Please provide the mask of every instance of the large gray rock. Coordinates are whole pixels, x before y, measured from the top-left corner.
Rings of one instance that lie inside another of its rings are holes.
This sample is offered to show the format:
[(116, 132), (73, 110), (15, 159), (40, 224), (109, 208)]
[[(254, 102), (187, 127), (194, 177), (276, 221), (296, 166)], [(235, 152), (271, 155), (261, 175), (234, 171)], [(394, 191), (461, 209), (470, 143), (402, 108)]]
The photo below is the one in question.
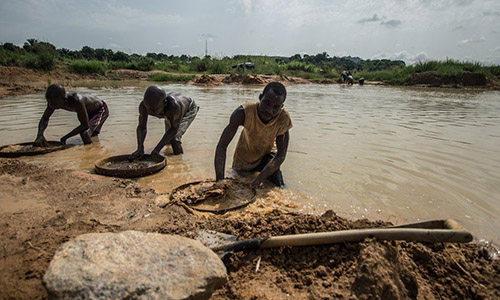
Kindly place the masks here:
[(224, 265), (217, 255), (197, 241), (177, 236), (131, 231), (127, 231), (120, 233), (94, 233), (82, 235), (66, 243), (58, 249), (44, 277), (44, 283), (51, 299), (208, 299), (214, 290), (222, 286), (226, 281), (227, 273)]

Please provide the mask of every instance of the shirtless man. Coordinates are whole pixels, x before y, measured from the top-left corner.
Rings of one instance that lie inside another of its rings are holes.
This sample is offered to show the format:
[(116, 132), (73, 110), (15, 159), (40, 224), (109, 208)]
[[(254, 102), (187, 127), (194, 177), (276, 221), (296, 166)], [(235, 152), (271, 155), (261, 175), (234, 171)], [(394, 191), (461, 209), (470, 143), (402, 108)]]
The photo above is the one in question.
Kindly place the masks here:
[[(259, 102), (246, 102), (233, 111), (228, 124), (224, 130), (217, 145), (214, 163), (217, 181), (224, 179), (227, 147), (234, 137), (239, 126), (244, 127), (237, 144), (233, 159), (233, 168), (239, 171), (259, 171), (259, 175), (252, 181), (252, 187), (258, 187), (266, 178), (280, 188), (284, 186), (282, 175), (279, 168), (285, 159), (289, 141), (289, 130), (293, 125), (289, 114), (284, 108), (284, 102), (286, 98), (286, 89), (280, 82), (272, 82), (267, 85), (259, 96)], [(277, 153), (273, 151), (273, 144), (276, 143)]]
[(47, 147), (48, 143), (44, 136), (44, 132), (48, 125), (49, 119), (56, 109), (62, 109), (76, 113), (81, 124), (60, 139), (64, 145), (67, 139), (79, 133), (85, 145), (92, 143), (91, 137), (98, 135), (105, 121), (109, 115), (109, 111), (106, 103), (95, 96), (87, 94), (72, 92), (67, 93), (61, 85), (53, 84), (47, 88), (46, 94), (47, 106), (42, 116), (38, 126), (38, 133), (33, 146)]
[(144, 155), (144, 142), (147, 132), (147, 126), (148, 114), (156, 117), (165, 119), (165, 132), (162, 138), (151, 153), (153, 155), (159, 155), (160, 151), (167, 143), (171, 144), (173, 151), (175, 155), (182, 154), (183, 150), (181, 140), (182, 137), (196, 116), (199, 109), (194, 100), (190, 98), (174, 92), (167, 94), (161, 87), (155, 86), (151, 86), (146, 89), (144, 97), (139, 106), (139, 123), (137, 129), (137, 139), (138, 149), (129, 156), (130, 161), (140, 158)]

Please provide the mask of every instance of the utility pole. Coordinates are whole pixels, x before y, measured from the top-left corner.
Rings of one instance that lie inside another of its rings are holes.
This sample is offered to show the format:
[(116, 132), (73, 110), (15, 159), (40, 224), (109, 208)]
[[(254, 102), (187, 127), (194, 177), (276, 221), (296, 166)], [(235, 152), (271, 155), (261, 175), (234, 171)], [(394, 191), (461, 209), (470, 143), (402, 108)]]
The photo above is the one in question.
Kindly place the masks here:
[(208, 41), (206, 38), (205, 49), (205, 58), (208, 54)]

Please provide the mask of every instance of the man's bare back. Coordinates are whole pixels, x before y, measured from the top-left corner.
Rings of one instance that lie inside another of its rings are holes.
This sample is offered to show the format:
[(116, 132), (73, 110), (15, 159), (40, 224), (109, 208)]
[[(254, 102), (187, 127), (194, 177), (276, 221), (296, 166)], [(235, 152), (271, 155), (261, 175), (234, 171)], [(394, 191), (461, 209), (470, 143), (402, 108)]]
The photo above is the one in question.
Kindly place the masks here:
[(165, 119), (165, 132), (162, 138), (154, 149), (151, 154), (158, 155), (161, 150), (167, 143), (171, 144), (174, 154), (180, 154), (184, 152), (181, 143), (181, 138), (197, 114), (198, 110), (194, 100), (179, 93), (172, 92), (167, 94), (161, 87), (155, 86), (149, 86), (146, 91), (144, 97), (139, 106), (139, 123), (137, 129), (137, 137), (138, 147), (136, 151), (129, 156), (129, 160), (133, 160), (144, 156), (144, 142), (147, 132), (147, 123), (149, 114), (158, 118)]
[(62, 109), (73, 112), (76, 112), (80, 125), (61, 138), (61, 142), (65, 143), (67, 139), (75, 135), (80, 134), (84, 144), (89, 144), (92, 142), (90, 137), (99, 134), (103, 124), (109, 114), (106, 103), (95, 96), (87, 94), (72, 92), (66, 93), (65, 89), (59, 85), (55, 84), (48, 87), (46, 94), (47, 107), (43, 114), (39, 123), (37, 137), (34, 143), (35, 146), (47, 146), (47, 141), (44, 136), (44, 132), (48, 125), (49, 119), (56, 109)]

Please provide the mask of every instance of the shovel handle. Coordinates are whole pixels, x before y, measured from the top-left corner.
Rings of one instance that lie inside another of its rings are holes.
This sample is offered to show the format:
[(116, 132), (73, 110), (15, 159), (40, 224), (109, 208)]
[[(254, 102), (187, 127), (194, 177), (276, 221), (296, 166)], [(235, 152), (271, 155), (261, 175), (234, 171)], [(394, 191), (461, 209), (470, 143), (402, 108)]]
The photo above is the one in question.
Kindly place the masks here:
[(315, 245), (330, 244), (346, 242), (358, 242), (362, 241), (366, 238), (373, 238), (381, 240), (401, 240), (421, 242), (439, 242), (466, 243), (472, 241), (472, 234), (464, 230), (434, 229), (395, 228), (387, 228), (383, 229), (361, 229), (340, 231), (289, 235), (271, 237), (265, 240), (261, 243), (260, 248), (266, 248), (288, 246), (300, 246)]

